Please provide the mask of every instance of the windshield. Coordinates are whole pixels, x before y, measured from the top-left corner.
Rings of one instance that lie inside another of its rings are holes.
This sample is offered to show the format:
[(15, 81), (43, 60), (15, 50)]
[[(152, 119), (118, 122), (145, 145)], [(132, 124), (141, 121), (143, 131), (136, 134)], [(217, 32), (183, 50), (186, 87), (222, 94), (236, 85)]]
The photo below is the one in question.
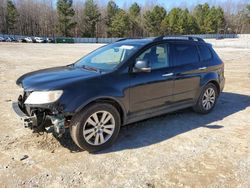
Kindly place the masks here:
[(140, 46), (138, 45), (131, 45), (120, 43), (115, 43), (100, 48), (89, 54), (78, 61), (75, 64), (76, 67), (87, 67), (104, 70), (111, 70), (113, 69), (124, 61), (134, 53), (135, 53)]

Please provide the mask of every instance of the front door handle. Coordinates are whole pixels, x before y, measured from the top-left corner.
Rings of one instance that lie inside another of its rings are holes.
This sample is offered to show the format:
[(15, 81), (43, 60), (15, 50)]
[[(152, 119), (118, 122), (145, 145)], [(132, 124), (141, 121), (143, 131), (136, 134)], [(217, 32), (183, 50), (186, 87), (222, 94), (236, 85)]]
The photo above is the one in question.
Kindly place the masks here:
[(203, 67), (199, 68), (199, 70), (204, 70), (208, 68), (206, 67)]
[(174, 73), (167, 73), (162, 75), (164, 77), (169, 77), (174, 75)]

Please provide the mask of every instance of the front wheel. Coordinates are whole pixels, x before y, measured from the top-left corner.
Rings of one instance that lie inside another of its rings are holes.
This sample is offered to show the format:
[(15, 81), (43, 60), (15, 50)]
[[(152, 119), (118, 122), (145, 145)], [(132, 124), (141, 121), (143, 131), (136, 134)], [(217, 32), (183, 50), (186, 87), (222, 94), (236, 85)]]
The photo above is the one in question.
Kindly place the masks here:
[(196, 104), (193, 108), (195, 112), (206, 114), (212, 111), (217, 101), (218, 95), (218, 91), (215, 85), (211, 83), (210, 83), (206, 85), (202, 91), (198, 99)]
[(115, 107), (109, 104), (103, 103), (97, 104), (92, 105), (81, 111), (73, 117), (72, 122), (70, 126), (70, 133), (73, 140), (79, 147), (90, 152), (94, 152), (105, 149), (113, 144), (117, 137), (119, 133), (121, 122), (119, 113)]

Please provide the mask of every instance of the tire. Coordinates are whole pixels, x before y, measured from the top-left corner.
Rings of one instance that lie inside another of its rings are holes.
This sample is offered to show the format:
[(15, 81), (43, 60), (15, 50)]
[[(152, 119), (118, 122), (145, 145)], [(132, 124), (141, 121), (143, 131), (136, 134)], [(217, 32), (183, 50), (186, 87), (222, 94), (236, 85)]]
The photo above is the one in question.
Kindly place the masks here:
[[(203, 88), (203, 89), (197, 101), (195, 106), (193, 106), (194, 111), (198, 113), (205, 114), (206, 114), (212, 111), (216, 104), (218, 96), (218, 90), (216, 86), (214, 84), (210, 83)], [(205, 102), (206, 100), (207, 102), (207, 103)], [(210, 103), (210, 107), (209, 105)], [(208, 96), (210, 97), (207, 97)]]
[(76, 145), (80, 147), (81, 149), (86, 150), (91, 153), (93, 153), (107, 148), (111, 146), (115, 141), (118, 136), (121, 124), (121, 120), (120, 115), (116, 108), (110, 104), (104, 103), (96, 103), (82, 110), (73, 117), (71, 122), (70, 129), (70, 133), (72, 138)]

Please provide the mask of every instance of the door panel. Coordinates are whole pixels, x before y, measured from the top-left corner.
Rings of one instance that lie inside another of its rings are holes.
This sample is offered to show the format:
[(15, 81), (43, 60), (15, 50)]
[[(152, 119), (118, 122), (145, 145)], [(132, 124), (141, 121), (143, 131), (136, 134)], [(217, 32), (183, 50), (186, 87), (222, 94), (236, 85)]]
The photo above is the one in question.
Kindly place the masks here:
[(174, 80), (174, 74), (170, 74), (173, 68), (169, 68), (168, 45), (166, 44), (160, 44), (149, 48), (149, 49), (145, 50), (142, 54), (137, 57), (135, 61), (138, 60), (148, 61), (152, 70), (149, 72), (131, 73), (130, 82), (130, 113), (132, 114), (141, 112), (145, 110), (149, 110), (156, 109), (160, 107), (166, 106), (171, 103), (172, 99), (173, 88)]
[(193, 44), (183, 42), (177, 42), (179, 43), (175, 43), (171, 44), (171, 49), (173, 53), (173, 66), (174, 70), (173, 71), (175, 75), (174, 87), (173, 96), (173, 101), (174, 103), (186, 101), (193, 101), (196, 96), (197, 92), (199, 89), (201, 77), (201, 73), (205, 70), (200, 70), (201, 66), (197, 49), (197, 47)]
[(173, 87), (174, 85), (173, 76), (165, 77), (163, 75), (172, 71), (169, 69), (162, 69), (160, 70), (155, 70), (149, 73), (141, 73), (131, 76), (130, 97), (130, 112), (133, 113), (138, 112), (144, 110), (155, 108), (170, 104), (172, 99)]
[(190, 65), (184, 65), (186, 66), (176, 68), (174, 71), (176, 76), (175, 77), (174, 85), (173, 98), (173, 102), (179, 102), (193, 100), (195, 97), (198, 90), (199, 90), (201, 76), (200, 78), (200, 71), (198, 71), (198, 66)]

